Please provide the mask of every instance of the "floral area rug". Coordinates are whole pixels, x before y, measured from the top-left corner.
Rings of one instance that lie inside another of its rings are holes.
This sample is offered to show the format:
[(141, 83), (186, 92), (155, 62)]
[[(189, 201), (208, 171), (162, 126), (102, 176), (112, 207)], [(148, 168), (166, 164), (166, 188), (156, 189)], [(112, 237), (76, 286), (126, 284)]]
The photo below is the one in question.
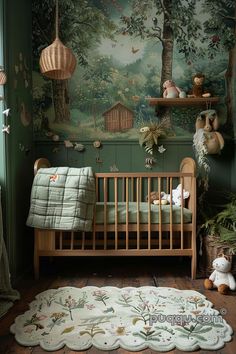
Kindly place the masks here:
[(35, 300), (30, 305), (30, 310), (19, 316), (15, 319), (15, 323), (11, 326), (11, 331), (15, 336), (16, 341), (20, 344), (26, 346), (40, 345), (44, 350), (51, 351), (58, 350), (65, 345), (72, 350), (83, 351), (93, 346), (101, 350), (112, 350), (120, 347), (129, 351), (136, 351), (148, 348), (157, 351), (168, 351), (177, 348), (183, 351), (193, 351), (199, 348), (207, 350), (216, 350), (223, 347), (225, 342), (231, 341), (232, 330), (216, 309), (212, 309), (212, 304), (200, 293), (190, 290), (178, 290), (173, 288), (161, 287), (157, 288), (148, 286), (139, 288), (129, 287), (124, 288), (108, 287), (97, 287), (89, 286), (84, 288), (64, 287), (45, 291), (37, 295)]

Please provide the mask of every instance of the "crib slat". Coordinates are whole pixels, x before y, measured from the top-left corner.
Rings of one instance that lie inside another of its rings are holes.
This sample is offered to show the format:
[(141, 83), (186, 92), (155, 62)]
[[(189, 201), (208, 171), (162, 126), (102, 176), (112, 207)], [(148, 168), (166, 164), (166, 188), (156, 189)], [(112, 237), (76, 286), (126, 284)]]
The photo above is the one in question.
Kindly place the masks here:
[(59, 237), (59, 247), (61, 251), (62, 249), (62, 233), (60, 230)]
[(99, 187), (98, 182), (99, 178), (97, 176), (95, 179), (96, 194), (96, 201), (99, 201), (100, 197), (99, 199)]
[(142, 200), (142, 177), (140, 178), (139, 187), (139, 199), (141, 203)]
[(151, 204), (150, 200), (151, 186), (151, 179), (152, 178), (148, 177), (148, 201), (147, 199), (148, 205), (148, 249), (152, 248), (151, 247)]
[(158, 186), (159, 202), (158, 208), (159, 210), (159, 249), (162, 249), (162, 221), (161, 204), (161, 177), (158, 177)]
[(173, 180), (171, 176), (170, 178), (170, 182), (168, 183), (170, 183), (169, 187), (170, 193), (170, 249), (173, 249), (173, 217), (172, 200), (172, 196)]
[(137, 213), (137, 248), (139, 251), (140, 247), (140, 223), (139, 206), (140, 208), (139, 203), (140, 197), (139, 193), (140, 191), (139, 187), (140, 183), (140, 177), (138, 177), (136, 183), (137, 181), (136, 190), (136, 197)]
[(135, 202), (134, 201), (134, 179), (135, 178), (131, 177), (131, 201)]
[[(95, 250), (96, 234), (96, 203), (95, 203), (94, 207), (94, 211), (93, 226), (92, 245), (92, 249)], [(99, 177), (96, 176), (95, 182), (96, 188), (96, 202), (98, 202), (100, 201), (99, 197), (99, 193), (97, 189), (98, 188), (99, 190)]]
[(125, 182), (126, 181), (125, 177), (122, 177), (122, 202), (126, 201), (125, 200), (125, 195), (126, 191)]
[(73, 250), (74, 248), (74, 231), (72, 231), (71, 234), (71, 238), (70, 242), (71, 240), (70, 245), (70, 249)]
[(126, 181), (126, 249), (129, 249), (129, 212), (128, 214), (129, 208), (129, 179), (127, 176)]
[(107, 248), (107, 196), (108, 198), (107, 193), (108, 193), (107, 186), (107, 179), (108, 178), (104, 177), (103, 182), (104, 198), (104, 250), (108, 249)]
[(117, 177), (115, 177), (114, 180), (114, 188), (115, 204), (115, 250), (117, 250), (118, 242), (118, 206), (117, 189), (118, 188), (117, 181)]
[(168, 178), (170, 177), (166, 177), (166, 193), (169, 194), (169, 190), (171, 189), (169, 186), (169, 179), (172, 177)]
[(81, 247), (83, 251), (85, 248), (85, 232), (82, 232), (82, 244)]
[(181, 188), (181, 249), (183, 249), (183, 222), (184, 224), (183, 213), (184, 204), (183, 193), (183, 177), (180, 178)]
[(93, 250), (95, 250), (96, 234), (96, 203), (94, 206), (94, 212), (93, 227)]

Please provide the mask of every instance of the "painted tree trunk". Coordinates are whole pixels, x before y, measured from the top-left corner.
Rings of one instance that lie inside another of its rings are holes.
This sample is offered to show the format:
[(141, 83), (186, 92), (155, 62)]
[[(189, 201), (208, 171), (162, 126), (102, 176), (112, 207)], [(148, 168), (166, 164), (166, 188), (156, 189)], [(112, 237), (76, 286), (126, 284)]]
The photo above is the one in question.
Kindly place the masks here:
[[(170, 25), (172, 0), (164, 0), (163, 3), (164, 7), (168, 10), (168, 14), (164, 11), (163, 27), (162, 46), (162, 65), (161, 76), (160, 89), (161, 97), (163, 94), (163, 83), (167, 80), (172, 79), (172, 72), (173, 56), (174, 42), (174, 38), (173, 31)], [(160, 108), (156, 111), (157, 115), (166, 120), (169, 126), (171, 127), (171, 113), (170, 108), (166, 107)]]
[[(227, 106), (227, 117), (226, 122), (224, 127), (227, 132), (233, 132), (233, 122), (233, 117), (235, 117), (236, 111), (236, 104), (235, 100), (236, 92), (236, 43), (233, 48), (229, 51), (229, 55), (228, 66), (225, 74), (226, 84), (226, 88), (227, 92), (225, 102)], [(236, 35), (236, 20), (234, 23), (234, 27), (235, 37)], [(235, 8), (235, 19), (236, 17), (236, 6)], [(235, 129), (234, 133), (235, 135), (236, 128), (234, 128)]]
[(162, 46), (163, 47), (162, 52), (162, 63), (161, 80), (161, 84), (160, 91), (162, 94), (163, 90), (163, 82), (169, 79), (172, 79), (172, 70), (173, 58), (174, 38), (173, 31), (170, 25), (171, 12), (171, 8), (172, 0), (164, 0), (163, 3), (165, 8), (168, 9), (168, 14), (164, 13), (163, 27)]
[(68, 80), (52, 80), (53, 96), (53, 101), (55, 114), (55, 118), (54, 122), (58, 123), (59, 122), (69, 122), (70, 120), (69, 98), (68, 87)]

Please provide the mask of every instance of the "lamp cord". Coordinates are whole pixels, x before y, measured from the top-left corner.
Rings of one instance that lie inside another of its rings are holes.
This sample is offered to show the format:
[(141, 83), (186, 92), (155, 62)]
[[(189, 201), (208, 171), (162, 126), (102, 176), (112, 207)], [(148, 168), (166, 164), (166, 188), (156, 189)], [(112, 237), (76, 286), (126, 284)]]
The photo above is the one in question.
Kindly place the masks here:
[(58, 33), (58, 0), (56, 0), (56, 15), (55, 24), (55, 28), (56, 38), (58, 39), (59, 38)]

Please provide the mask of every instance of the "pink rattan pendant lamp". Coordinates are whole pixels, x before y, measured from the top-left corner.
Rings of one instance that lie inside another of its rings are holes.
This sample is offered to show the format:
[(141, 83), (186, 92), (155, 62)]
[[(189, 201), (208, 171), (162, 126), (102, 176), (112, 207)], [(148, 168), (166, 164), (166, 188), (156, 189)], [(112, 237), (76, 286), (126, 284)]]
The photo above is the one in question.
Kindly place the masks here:
[(39, 63), (40, 65), (40, 69), (42, 74), (50, 79), (61, 80), (69, 79), (72, 75), (75, 69), (76, 65), (76, 59), (73, 53), (70, 49), (63, 45), (59, 38), (58, 31), (58, 0), (56, 0), (56, 25), (55, 23), (56, 31), (56, 37), (53, 43), (44, 49), (42, 50)]

